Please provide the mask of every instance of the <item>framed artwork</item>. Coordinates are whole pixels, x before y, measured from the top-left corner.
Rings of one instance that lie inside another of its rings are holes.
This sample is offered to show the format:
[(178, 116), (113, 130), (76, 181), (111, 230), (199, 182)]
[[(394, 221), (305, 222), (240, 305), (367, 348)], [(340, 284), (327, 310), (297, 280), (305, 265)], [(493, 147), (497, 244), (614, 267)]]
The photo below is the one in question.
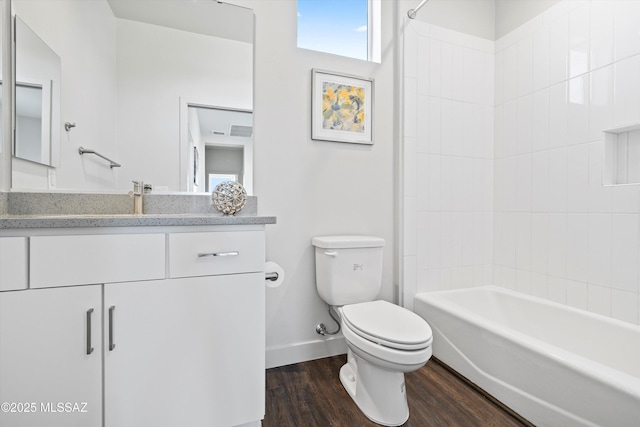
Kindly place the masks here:
[(312, 69), (312, 139), (318, 140), (363, 144), (373, 144), (373, 136), (374, 80), (372, 79), (320, 70)]

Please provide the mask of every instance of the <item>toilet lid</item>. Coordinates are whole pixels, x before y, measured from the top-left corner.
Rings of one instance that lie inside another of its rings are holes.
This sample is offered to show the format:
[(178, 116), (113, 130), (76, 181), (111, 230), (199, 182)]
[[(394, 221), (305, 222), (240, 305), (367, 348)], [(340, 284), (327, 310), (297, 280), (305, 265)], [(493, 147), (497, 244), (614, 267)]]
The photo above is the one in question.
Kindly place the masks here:
[(342, 307), (342, 318), (346, 325), (355, 333), (367, 339), (392, 348), (407, 350), (424, 349), (430, 342), (432, 338), (432, 331), (426, 321), (416, 314), (406, 309), (385, 301), (379, 300), (370, 302), (347, 305)]

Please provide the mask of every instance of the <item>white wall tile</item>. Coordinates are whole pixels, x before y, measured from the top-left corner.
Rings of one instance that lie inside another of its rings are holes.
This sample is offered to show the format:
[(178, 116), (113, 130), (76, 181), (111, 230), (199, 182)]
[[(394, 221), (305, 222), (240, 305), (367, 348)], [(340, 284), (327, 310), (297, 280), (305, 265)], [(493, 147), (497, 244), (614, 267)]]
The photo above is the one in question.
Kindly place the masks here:
[(569, 79), (583, 74), (589, 71), (589, 38), (590, 4), (588, 3), (571, 11), (569, 15)]
[(528, 154), (532, 152), (533, 129), (533, 96), (529, 94), (529, 95), (522, 96), (517, 100), (516, 139), (516, 154)]
[(423, 185), (423, 196), (427, 201), (427, 210), (434, 212), (438, 212), (442, 210), (441, 194), (442, 169), (441, 161), (442, 157), (439, 155), (427, 155), (427, 180)]
[(516, 290), (529, 295), (533, 294), (532, 276), (530, 271), (522, 270), (516, 270)]
[(611, 292), (611, 314), (614, 318), (628, 322), (638, 324), (639, 320), (639, 309), (638, 302), (639, 304), (638, 294), (630, 292), (613, 289)]
[(640, 185), (617, 185), (611, 187), (613, 203), (612, 204), (612, 211), (615, 213), (636, 213), (640, 212)]
[(495, 90), (494, 101), (496, 105), (501, 105), (504, 101), (504, 55), (505, 57), (504, 51), (497, 51), (495, 57), (495, 65), (494, 88)]
[(547, 281), (547, 297), (551, 300), (562, 304), (566, 304), (566, 296), (567, 292), (566, 287), (566, 279), (552, 276), (548, 276)]
[(548, 202), (549, 188), (549, 151), (540, 151), (532, 154), (532, 168), (531, 191), (531, 208), (533, 212), (548, 212), (549, 206)]
[(567, 212), (567, 206), (568, 160), (567, 147), (549, 151), (549, 178), (548, 207), (550, 212)]
[(614, 2), (607, 0), (593, 0), (591, 3), (590, 28), (590, 63), (591, 71), (613, 63), (614, 37)]
[(533, 34), (533, 62), (532, 66), (533, 80), (533, 90), (536, 91), (547, 88), (549, 85), (550, 61), (550, 39), (549, 26), (542, 26)]
[(640, 120), (640, 57), (639, 55), (614, 63), (614, 122), (615, 126), (623, 126), (637, 124)]
[(419, 59), (418, 44), (418, 34), (414, 29), (414, 25), (408, 25), (405, 29), (404, 43), (403, 47), (404, 53), (403, 69), (405, 77), (417, 78), (418, 74), (418, 63)]
[(453, 101), (446, 99), (440, 99), (440, 129), (441, 151), (442, 154), (449, 155), (453, 154), (453, 129), (455, 121), (453, 110)]
[(442, 55), (442, 42), (430, 38), (429, 45), (429, 65), (428, 69), (429, 85), (429, 95), (435, 97), (441, 97), (441, 83), (442, 63), (441, 59)]
[(513, 156), (517, 154), (517, 101), (510, 101), (504, 104), (503, 113), (502, 147), (504, 156)]
[(531, 222), (531, 213), (517, 213), (515, 218), (516, 222), (516, 263), (515, 265), (517, 269), (531, 271), (531, 261), (532, 247), (531, 243), (532, 239)]
[(416, 197), (404, 197), (404, 202), (405, 208), (403, 211), (403, 254), (406, 256), (415, 256), (417, 252), (417, 235), (418, 231), (417, 224)]
[(505, 49), (503, 59), (503, 96), (505, 102), (514, 100), (517, 96), (518, 92), (517, 75), (518, 71), (517, 52), (517, 43)]
[(548, 229), (547, 238), (548, 260), (547, 271), (550, 276), (565, 278), (566, 274), (567, 244), (567, 213), (550, 213), (548, 216)]
[(548, 270), (548, 247), (549, 241), (548, 232), (548, 214), (544, 213), (533, 213), (531, 217), (531, 242), (532, 246), (531, 253), (531, 269), (535, 272), (546, 275)]
[(588, 259), (588, 214), (584, 213), (569, 213), (567, 217), (567, 264), (566, 277), (571, 280), (584, 282), (588, 281), (587, 267)]
[(603, 213), (612, 211), (612, 187), (603, 185), (603, 142), (589, 143), (589, 211)]
[(416, 75), (418, 82), (418, 93), (422, 95), (429, 95), (429, 76), (428, 72), (430, 59), (429, 56), (430, 39), (428, 37), (420, 36), (417, 42), (417, 64)]
[(563, 82), (550, 87), (549, 92), (549, 147), (553, 148), (566, 147), (568, 140), (568, 98), (567, 100), (568, 91), (567, 82)]
[(415, 294), (424, 290), (418, 288), (417, 283), (417, 272), (415, 256), (405, 256), (403, 259), (403, 266), (402, 287), (401, 285), (403, 299), (402, 303), (404, 307), (412, 309)]
[(614, 1), (614, 58), (616, 62), (636, 54), (640, 53), (640, 35), (638, 32), (638, 23), (640, 20), (640, 2), (627, 0), (625, 1)]
[(425, 153), (417, 153), (416, 155), (416, 205), (412, 207), (414, 209), (419, 212), (425, 212), (429, 210), (428, 199), (428, 187), (430, 184), (430, 175), (432, 171), (428, 162), (428, 155)]
[(452, 81), (451, 94), (451, 99), (458, 101), (463, 101), (464, 97), (464, 80), (465, 76), (464, 61), (464, 47), (457, 45), (452, 45), (452, 68), (451, 77)]
[(429, 97), (428, 116), (426, 121), (428, 125), (427, 152), (433, 154), (441, 154), (441, 102), (440, 98), (434, 97)]
[(449, 212), (444, 212), (441, 214), (440, 231), (440, 245), (441, 251), (440, 256), (440, 260), (442, 268), (451, 268), (452, 264), (452, 214)]
[(585, 143), (589, 141), (589, 124), (588, 120), (589, 116), (589, 74), (585, 74), (569, 80), (568, 87), (568, 109), (567, 114), (568, 124), (568, 145)]
[(517, 44), (517, 95), (520, 97), (529, 94), (533, 91), (533, 36), (529, 35), (520, 40)]
[(583, 144), (581, 145), (568, 147), (567, 200), (567, 208), (568, 212), (589, 212), (589, 149), (588, 145)]
[(588, 308), (588, 288), (587, 283), (570, 280), (566, 280), (566, 288), (567, 304), (573, 307), (585, 310), (589, 309)]
[(564, 14), (550, 24), (550, 45), (549, 52), (550, 62), (549, 81), (552, 86), (566, 80), (568, 75), (569, 32), (568, 15)]
[(416, 150), (416, 141), (415, 137), (404, 137), (404, 152), (403, 154), (404, 158), (403, 162), (404, 176), (404, 196), (416, 196), (417, 165)]
[(547, 298), (547, 275), (535, 272), (531, 272), (531, 277), (532, 289), (531, 287), (532, 295), (541, 298)]
[(441, 156), (441, 191), (440, 195), (441, 211), (451, 211), (452, 207), (452, 174), (453, 162), (451, 156)]
[(549, 149), (549, 89), (545, 87), (545, 89), (535, 92), (532, 96), (533, 107), (532, 114), (532, 151), (535, 152)]
[(404, 124), (403, 131), (405, 137), (416, 137), (417, 133), (417, 104), (418, 100), (417, 89), (417, 82), (415, 78), (405, 78), (404, 83), (406, 91), (408, 92), (404, 98)]
[(451, 44), (446, 42), (441, 44), (440, 57), (440, 63), (441, 67), (440, 76), (440, 88), (442, 97), (448, 99), (453, 99), (453, 73), (454, 75), (453, 64), (454, 46)]
[(591, 74), (590, 83), (589, 126), (589, 141), (603, 140), (603, 131), (608, 130), (614, 127), (613, 116), (614, 108), (614, 91), (613, 66), (611, 65), (595, 70)]
[(639, 249), (640, 236), (639, 231), (640, 215), (636, 214), (615, 214), (612, 219), (612, 285), (614, 288), (628, 291), (636, 293), (640, 292), (639, 282), (640, 278), (639, 273), (639, 262), (640, 258)]
[(532, 157), (529, 153), (524, 155), (516, 156), (516, 212), (531, 212), (532, 186), (532, 181), (533, 177), (532, 172)]
[(588, 287), (588, 310), (598, 314), (601, 314), (607, 316), (611, 316), (611, 289), (607, 287), (589, 284)]
[(429, 96), (418, 94), (416, 111), (414, 119), (416, 120), (415, 126), (416, 128), (416, 150), (420, 153), (427, 153), (429, 149), (428, 145), (429, 131), (428, 127), (429, 119)]
[(611, 267), (612, 245), (611, 239), (612, 227), (612, 214), (589, 214), (588, 259), (588, 263), (589, 283), (605, 286), (611, 286)]
[(475, 68), (476, 65), (475, 56), (476, 51), (470, 48), (464, 48), (463, 53), (463, 79), (461, 83), (462, 91), (462, 96), (461, 100), (468, 103), (473, 103), (475, 100), (475, 88), (474, 88), (477, 75), (482, 75), (483, 71), (482, 64), (480, 64), (480, 68)]

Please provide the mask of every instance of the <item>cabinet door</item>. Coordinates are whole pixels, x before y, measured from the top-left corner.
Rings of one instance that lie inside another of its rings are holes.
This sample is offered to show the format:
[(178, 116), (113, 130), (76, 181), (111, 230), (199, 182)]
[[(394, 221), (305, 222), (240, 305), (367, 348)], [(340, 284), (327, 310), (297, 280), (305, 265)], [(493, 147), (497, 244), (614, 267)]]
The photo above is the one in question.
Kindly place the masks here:
[[(102, 359), (101, 334), (102, 304), (101, 285), (83, 287), (0, 292), (0, 401), (4, 405), (0, 414), (0, 426), (15, 427), (28, 426), (67, 427), (97, 427), (102, 425)], [(5, 401), (12, 407), (7, 407)]]
[(264, 273), (251, 273), (105, 285), (105, 427), (118, 427), (233, 426), (264, 418), (264, 356), (265, 348)]

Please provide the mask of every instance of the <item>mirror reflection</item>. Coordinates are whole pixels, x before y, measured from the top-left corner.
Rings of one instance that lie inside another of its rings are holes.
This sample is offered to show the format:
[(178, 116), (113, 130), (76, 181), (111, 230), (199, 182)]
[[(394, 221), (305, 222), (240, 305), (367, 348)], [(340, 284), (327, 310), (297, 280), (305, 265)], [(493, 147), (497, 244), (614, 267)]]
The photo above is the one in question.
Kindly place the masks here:
[(251, 111), (231, 110), (213, 107), (197, 106), (189, 106), (188, 110), (190, 150), (193, 154), (193, 174), (190, 178), (190, 191), (200, 191), (210, 192), (221, 182), (229, 180), (239, 182), (250, 192), (252, 181), (251, 173), (253, 134), (253, 120)]
[[(13, 12), (31, 28), (61, 59), (61, 105), (51, 104), (51, 126), (59, 126), (51, 135), (60, 135), (59, 164), (53, 169), (16, 157), (12, 161), (13, 189), (46, 189), (100, 191), (129, 190), (133, 179), (153, 184), (155, 191), (208, 191), (207, 146), (216, 145), (210, 141), (194, 149), (194, 136), (188, 133), (190, 106), (212, 106), (223, 111), (239, 111), (250, 115), (253, 108), (253, 12), (248, 9), (208, 0), (12, 0)], [(252, 142), (243, 143), (224, 141), (222, 146), (242, 153), (242, 168), (234, 170), (249, 192), (252, 185)], [(110, 168), (109, 163), (96, 156), (79, 156), (79, 146), (93, 150), (121, 164), (121, 168)], [(197, 155), (200, 165), (197, 175), (193, 159)], [(74, 123), (75, 127), (64, 130), (65, 122)], [(17, 58), (21, 48), (17, 46)]]
[(15, 21), (16, 55), (15, 121), (15, 128), (14, 155), (23, 159), (49, 166), (57, 165), (60, 137), (59, 119), (60, 107), (60, 82), (61, 64), (59, 56), (33, 31), (16, 15)]

